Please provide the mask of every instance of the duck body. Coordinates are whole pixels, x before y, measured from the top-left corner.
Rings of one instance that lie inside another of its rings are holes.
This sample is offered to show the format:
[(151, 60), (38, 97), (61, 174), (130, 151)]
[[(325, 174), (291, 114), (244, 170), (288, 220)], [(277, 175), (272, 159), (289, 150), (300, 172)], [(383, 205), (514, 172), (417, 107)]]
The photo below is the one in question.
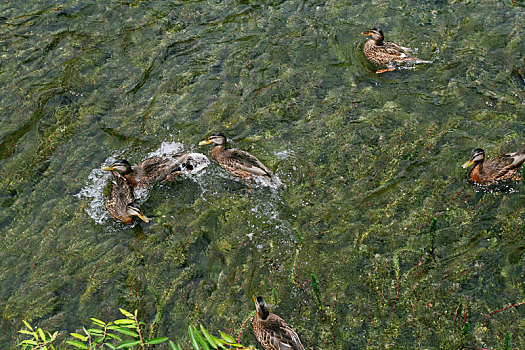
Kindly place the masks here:
[(134, 201), (133, 187), (126, 178), (117, 171), (112, 171), (113, 178), (112, 185), (108, 199), (106, 200), (105, 207), (109, 214), (116, 219), (128, 224), (132, 223), (133, 216), (137, 216), (147, 223), (149, 221), (147, 217), (143, 215), (138, 205)]
[(275, 314), (269, 312), (262, 297), (253, 297), (256, 307), (256, 312), (252, 323), (254, 333), (257, 339), (266, 350), (305, 350), (297, 334), (282, 318)]
[(525, 162), (525, 145), (519, 152), (512, 153), (496, 156), (485, 161), (485, 154), (483, 149), (478, 148), (473, 151), (469, 160), (461, 167), (466, 168), (474, 164), (474, 167), (468, 172), (468, 179), (472, 182), (479, 185), (485, 186), (505, 181), (517, 181), (521, 180), (520, 168)]
[(185, 172), (191, 172), (200, 165), (203, 161), (208, 162), (207, 158), (201, 154), (201, 159), (196, 158), (196, 154), (180, 153), (169, 156), (159, 156), (146, 159), (132, 168), (129, 162), (124, 159), (118, 159), (109, 167), (103, 168), (104, 170), (117, 171), (126, 178), (133, 187), (142, 187), (161, 182), (168, 182), (173, 180)]
[(408, 49), (391, 42), (385, 42), (383, 32), (377, 28), (373, 28), (368, 31), (363, 32), (360, 34), (372, 37), (365, 43), (363, 51), (367, 59), (373, 63), (382, 66), (394, 66), (395, 64), (406, 63), (429, 63), (431, 62), (419, 59), (410, 55)]
[(234, 176), (246, 179), (250, 179), (256, 176), (261, 176), (278, 185), (282, 184), (274, 175), (270, 169), (254, 156), (245, 151), (236, 149), (226, 149), (226, 137), (220, 133), (211, 135), (208, 139), (200, 142), (199, 145), (204, 145), (214, 143), (214, 146), (211, 152), (211, 156), (218, 162), (220, 166), (234, 175)]

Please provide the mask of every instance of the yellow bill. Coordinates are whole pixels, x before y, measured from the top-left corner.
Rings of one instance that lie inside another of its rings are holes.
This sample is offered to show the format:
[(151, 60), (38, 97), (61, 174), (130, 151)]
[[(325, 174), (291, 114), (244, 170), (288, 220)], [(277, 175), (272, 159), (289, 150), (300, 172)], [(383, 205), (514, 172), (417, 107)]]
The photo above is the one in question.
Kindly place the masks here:
[(372, 35), (370, 33), (370, 31), (367, 31), (359, 33), (362, 35), (368, 36)]
[(138, 217), (145, 222), (149, 222), (149, 218), (148, 218), (144, 215), (143, 214), (139, 214)]
[(210, 142), (207, 138), (206, 140), (200, 141), (199, 144), (200, 146), (205, 145), (207, 145), (211, 143), (211, 140)]
[(462, 168), (467, 168), (473, 164), (475, 162), (471, 160), (470, 160), (466, 162), (462, 165)]
[(107, 166), (100, 169), (107, 171), (110, 171), (114, 170), (114, 167), (112, 166)]

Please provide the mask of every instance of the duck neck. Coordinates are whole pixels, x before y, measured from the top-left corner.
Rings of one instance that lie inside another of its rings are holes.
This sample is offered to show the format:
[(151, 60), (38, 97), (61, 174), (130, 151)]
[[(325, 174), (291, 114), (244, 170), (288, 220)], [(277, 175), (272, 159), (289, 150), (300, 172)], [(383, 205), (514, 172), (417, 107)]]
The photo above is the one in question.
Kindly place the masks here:
[(214, 146), (211, 152), (211, 156), (214, 158), (216, 158), (223, 152), (225, 148), (224, 145), (214, 145)]
[(267, 319), (269, 315), (269, 311), (265, 309), (258, 312), (257, 313), (258, 317), (262, 320), (266, 320)]
[(476, 178), (480, 180), (482, 180), (484, 175), (483, 162), (476, 162), (474, 165), (474, 166), (470, 172), (470, 176)]

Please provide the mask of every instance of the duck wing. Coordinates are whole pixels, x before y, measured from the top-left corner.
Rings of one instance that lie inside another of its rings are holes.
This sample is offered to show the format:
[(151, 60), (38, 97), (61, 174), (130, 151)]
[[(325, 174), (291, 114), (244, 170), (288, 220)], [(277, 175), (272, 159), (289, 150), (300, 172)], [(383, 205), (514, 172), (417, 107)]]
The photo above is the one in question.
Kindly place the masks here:
[(180, 155), (175, 155), (173, 156), (166, 156), (162, 157), (160, 156), (149, 158), (138, 164), (134, 169), (134, 173), (136, 173), (137, 182), (141, 182), (142, 184), (146, 184), (163, 181), (169, 175), (173, 172), (178, 170), (180, 171), (181, 164), (179, 158)]
[(494, 175), (491, 175), (496, 179), (503, 177), (508, 173), (517, 169), (525, 162), (525, 153), (515, 152), (517, 153), (512, 153), (498, 156), (490, 159), (484, 164), (484, 171)]
[(411, 58), (411, 57), (406, 50), (400, 46), (394, 43), (390, 42), (385, 42), (382, 46), (384, 52), (392, 56), (394, 56), (398, 58), (398, 59), (402, 59)]
[(276, 314), (271, 321), (271, 325), (265, 329), (265, 337), (268, 344), (270, 344), (273, 349), (280, 350), (304, 350), (304, 347), (301, 342), (296, 332), (287, 324), (279, 317)]
[(118, 215), (125, 210), (126, 205), (134, 201), (133, 187), (125, 177), (116, 171), (112, 171), (113, 178), (111, 190), (108, 198), (105, 205), (107, 210), (109, 211), (112, 216)]
[(245, 151), (234, 149), (236, 150), (225, 150), (225, 155), (230, 166), (246, 171), (258, 176), (265, 176), (273, 178), (273, 173), (261, 162), (254, 156)]

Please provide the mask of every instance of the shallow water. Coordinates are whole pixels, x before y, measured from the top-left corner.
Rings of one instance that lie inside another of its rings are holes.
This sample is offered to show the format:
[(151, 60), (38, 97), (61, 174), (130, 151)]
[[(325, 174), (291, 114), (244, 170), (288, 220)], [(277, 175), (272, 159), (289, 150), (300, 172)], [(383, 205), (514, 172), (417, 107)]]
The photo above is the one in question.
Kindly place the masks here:
[[(522, 1), (332, 1), (104, 1), (5, 1), (0, 4), (0, 121), (0, 233), (0, 345), (12, 348), (23, 319), (50, 330), (74, 331), (90, 324), (90, 317), (108, 320), (118, 316), (118, 308), (138, 309), (145, 321), (161, 315), (157, 334), (186, 341), (187, 324), (203, 323), (209, 330), (225, 330), (236, 334), (254, 309), (251, 295), (263, 295), (273, 310), (294, 326), (308, 349), (461, 348), (502, 348), (508, 333), (514, 348), (524, 348), (525, 304), (490, 313), (525, 300), (525, 196), (522, 182), (505, 191), (483, 191), (467, 183), (462, 165), (475, 147), (483, 147), (489, 156), (515, 151), (525, 143), (525, 8)], [(119, 156), (136, 163), (166, 145), (179, 143), (187, 151), (209, 155), (210, 147), (198, 147), (198, 142), (217, 130), (229, 136), (231, 145), (253, 153), (277, 173), (284, 186), (278, 189), (258, 183), (250, 186), (233, 178), (213, 161), (199, 173), (151, 188), (141, 198), (142, 209), (153, 221), (129, 226), (111, 221), (102, 210), (106, 174), (98, 169)], [(377, 76), (361, 51), (366, 38), (358, 34), (373, 26), (381, 26), (387, 39), (416, 50), (417, 57), (434, 62)], [(244, 328), (241, 342), (255, 344), (250, 328)]]

